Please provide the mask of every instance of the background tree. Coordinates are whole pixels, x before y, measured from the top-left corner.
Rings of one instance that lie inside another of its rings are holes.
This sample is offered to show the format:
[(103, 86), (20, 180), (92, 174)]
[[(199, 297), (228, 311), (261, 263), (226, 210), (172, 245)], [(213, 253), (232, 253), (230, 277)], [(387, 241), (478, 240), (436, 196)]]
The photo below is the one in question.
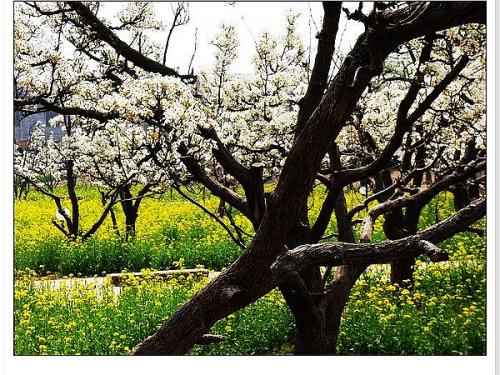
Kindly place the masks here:
[[(39, 124), (30, 137), (27, 149), (18, 149), (14, 157), (14, 171), (16, 175), (31, 184), (36, 190), (52, 199), (56, 207), (56, 218), (51, 221), (68, 239), (75, 240), (79, 238), (86, 239), (93, 235), (98, 229), (117, 200), (118, 189), (112, 189), (105, 192), (105, 204), (102, 212), (96, 215), (95, 221), (91, 227), (84, 231), (80, 225), (80, 205), (76, 190), (77, 183), (80, 178), (85, 179), (87, 168), (85, 160), (85, 152), (90, 142), (90, 138), (78, 128), (74, 129), (70, 119), (66, 119), (64, 128), (66, 133), (60, 142), (55, 142), (52, 136), (47, 137), (44, 125)], [(63, 183), (67, 196), (62, 196), (57, 194), (54, 190), (56, 186)], [(66, 197), (70, 202), (70, 208), (63, 206), (63, 201)]]

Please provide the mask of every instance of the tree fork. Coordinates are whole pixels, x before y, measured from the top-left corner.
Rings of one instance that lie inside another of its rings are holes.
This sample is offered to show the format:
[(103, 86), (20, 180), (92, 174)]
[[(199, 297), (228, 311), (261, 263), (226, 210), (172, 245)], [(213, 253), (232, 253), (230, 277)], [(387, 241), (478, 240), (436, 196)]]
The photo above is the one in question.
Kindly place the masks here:
[[(275, 191), (269, 196), (266, 213), (252, 242), (243, 255), (224, 272), (177, 311), (151, 336), (133, 350), (133, 354), (183, 354), (205, 334), (215, 322), (263, 296), (276, 285), (270, 266), (278, 256), (286, 251), (285, 244), (300, 223), (300, 214), (307, 205), (307, 198), (318, 169), (331, 141), (337, 136), (367, 85), (371, 77), (367, 77), (354, 88), (350, 88), (356, 69), (369, 63), (369, 54), (363, 33), (351, 52), (351, 58), (344, 62), (337, 75), (333, 80), (322, 100), (297, 137), (287, 158)], [(471, 2), (466, 3), (455, 2), (446, 5), (430, 3), (411, 5), (384, 15), (388, 25), (386, 44), (382, 53), (383, 59), (399, 44), (428, 33), (470, 22), (485, 22), (485, 7)], [(231, 304), (223, 290), (236, 285), (243, 288), (244, 292), (240, 293), (235, 304)]]

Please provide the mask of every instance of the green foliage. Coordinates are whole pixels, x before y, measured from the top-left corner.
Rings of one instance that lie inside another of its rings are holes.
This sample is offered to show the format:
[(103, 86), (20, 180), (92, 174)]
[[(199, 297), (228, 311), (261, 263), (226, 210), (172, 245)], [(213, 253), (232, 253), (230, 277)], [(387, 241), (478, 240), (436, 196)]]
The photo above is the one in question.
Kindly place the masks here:
[[(137, 271), (143, 268), (172, 269), (174, 261), (184, 257), (186, 267), (193, 267), (200, 263), (211, 269), (220, 269), (229, 265), (240, 255), (241, 249), (231, 241), (222, 227), (200, 210), (174, 193), (165, 193), (161, 198), (145, 200), (141, 205), (137, 226), (137, 235), (127, 241), (116, 233), (109, 217), (96, 234), (86, 241), (69, 242), (51, 223), (55, 210), (52, 202), (38, 193), (32, 193), (27, 201), (17, 201), (15, 208), (15, 269), (22, 270), (28, 268), (34, 270), (40, 275), (54, 274), (65, 275), (72, 273), (76, 275), (90, 276), (127, 270)], [(101, 209), (98, 195), (95, 189), (85, 186), (79, 186), (78, 193), (81, 197), (81, 221), (88, 226), (95, 218), (95, 213)], [(219, 203), (216, 199), (199, 194), (196, 198), (212, 208)], [(235, 215), (235, 221), (251, 233), (249, 222), (240, 215)], [(119, 230), (124, 234), (123, 217), (120, 208), (116, 206), (116, 215), (120, 226)]]
[[(477, 355), (485, 353), (485, 267), (483, 263), (470, 261), (465, 263), (430, 264), (418, 262), (415, 289), (411, 291), (389, 284), (388, 267), (373, 267), (363, 275), (353, 289), (342, 323), (338, 348), (339, 354), (412, 354), (427, 355), (434, 354), (449, 355), (458, 354)], [(97, 279), (86, 283), (72, 279), (61, 282), (58, 288), (50, 288), (48, 283), (33, 279), (33, 273), (18, 274), (15, 289), (15, 354), (84, 354), (91, 355), (126, 354), (128, 350), (148, 336), (183, 303), (207, 283), (209, 279), (188, 277), (166, 281), (155, 280), (149, 271), (143, 271), (144, 278), (129, 277), (118, 295), (109, 282), (99, 285)], [(266, 354), (276, 353), (285, 354), (291, 350), (293, 334), (293, 318), (279, 292), (275, 290), (246, 308), (237, 312), (218, 322), (210, 332), (228, 336), (227, 341), (207, 346), (196, 346), (189, 352), (193, 355)]]

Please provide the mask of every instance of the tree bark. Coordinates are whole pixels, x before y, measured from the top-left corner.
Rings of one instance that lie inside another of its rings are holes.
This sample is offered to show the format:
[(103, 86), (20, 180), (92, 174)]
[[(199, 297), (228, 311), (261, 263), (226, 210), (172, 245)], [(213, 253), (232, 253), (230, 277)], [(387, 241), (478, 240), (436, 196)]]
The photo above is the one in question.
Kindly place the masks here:
[(121, 206), (125, 217), (126, 239), (128, 239), (135, 236), (136, 228), (136, 223), (138, 216), (138, 209), (139, 205), (137, 199), (134, 204), (134, 202), (132, 194), (129, 186), (125, 186), (120, 189), (120, 193), (119, 193), (121, 201)]

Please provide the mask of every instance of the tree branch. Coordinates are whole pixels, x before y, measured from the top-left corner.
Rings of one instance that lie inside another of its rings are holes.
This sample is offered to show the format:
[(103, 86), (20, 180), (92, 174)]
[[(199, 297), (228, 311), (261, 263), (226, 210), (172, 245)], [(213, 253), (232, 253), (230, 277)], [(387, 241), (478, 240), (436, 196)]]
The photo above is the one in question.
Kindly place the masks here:
[(237, 239), (225, 223), (205, 207), (190, 197), (182, 191), (180, 187), (174, 185), (173, 188), (183, 197), (201, 209), (206, 213), (220, 225), (225, 229), (229, 236), (233, 241), (236, 244), (243, 250), (247, 247), (244, 244)]
[(188, 155), (186, 146), (182, 144), (179, 148), (180, 155), (182, 155), (180, 159), (187, 169), (195, 179), (206, 187), (216, 196), (220, 198), (238, 210), (249, 218), (251, 217), (247, 207), (247, 203), (245, 199), (230, 189), (221, 184), (210, 177), (194, 157)]
[(333, 55), (335, 48), (335, 41), (338, 28), (342, 2), (323, 2), (324, 15), (322, 29), (317, 35), (318, 43), (317, 51), (308, 86), (305, 95), (299, 102), (299, 110), (296, 123), (295, 136), (299, 134), (307, 121), (319, 103), (326, 87)]
[(411, 115), (407, 115), (409, 110), (415, 99), (420, 88), (419, 83), (412, 83), (405, 97), (402, 101), (399, 108), (395, 130), (393, 135), (381, 154), (371, 163), (363, 167), (344, 170), (337, 178), (344, 186), (372, 174), (380, 169), (384, 168), (401, 144), (404, 136), (418, 119), (427, 111), (433, 102), (459, 74), (465, 67), (469, 59), (464, 55), (457, 64), (420, 104)]
[(400, 197), (394, 200), (390, 200), (379, 204), (370, 210), (363, 221), (360, 238), (362, 242), (369, 243), (371, 240), (373, 229), (376, 219), (382, 214), (416, 204), (421, 205), (425, 205), (435, 196), (450, 186), (456, 183), (464, 180), (472, 176), (479, 171), (484, 170), (486, 163), (482, 162), (475, 165), (467, 165), (463, 171), (457, 171), (434, 184), (428, 189), (413, 195)]
[(180, 75), (175, 70), (157, 62), (147, 57), (124, 42), (103, 23), (99, 19), (84, 3), (77, 1), (67, 3), (70, 8), (77, 13), (84, 23), (93, 31), (96, 38), (105, 42), (119, 54), (136, 65), (147, 71), (160, 74), (164, 76), (172, 76), (191, 81), (196, 81), (196, 76), (190, 75)]
[(81, 108), (75, 107), (62, 107), (50, 102), (45, 99), (40, 97), (28, 99), (14, 99), (14, 107), (18, 110), (22, 110), (23, 107), (29, 105), (40, 105), (43, 107), (43, 111), (53, 111), (62, 115), (75, 115), (87, 118), (95, 119), (101, 122), (105, 122), (119, 117), (118, 113), (114, 112), (110, 112), (106, 113), (95, 110), (89, 110)]
[(336, 266), (352, 264), (379, 264), (388, 263), (404, 257), (426, 254), (434, 261), (440, 261), (448, 259), (446, 253), (434, 245), (464, 230), (486, 214), (486, 199), (481, 199), (472, 203), (449, 218), (435, 225), (412, 236), (393, 241), (386, 241), (376, 244), (328, 243), (309, 245), (303, 245), (288, 251), (278, 257), (271, 267), (274, 276), (275, 282), (279, 283), (304, 269), (316, 266)]

